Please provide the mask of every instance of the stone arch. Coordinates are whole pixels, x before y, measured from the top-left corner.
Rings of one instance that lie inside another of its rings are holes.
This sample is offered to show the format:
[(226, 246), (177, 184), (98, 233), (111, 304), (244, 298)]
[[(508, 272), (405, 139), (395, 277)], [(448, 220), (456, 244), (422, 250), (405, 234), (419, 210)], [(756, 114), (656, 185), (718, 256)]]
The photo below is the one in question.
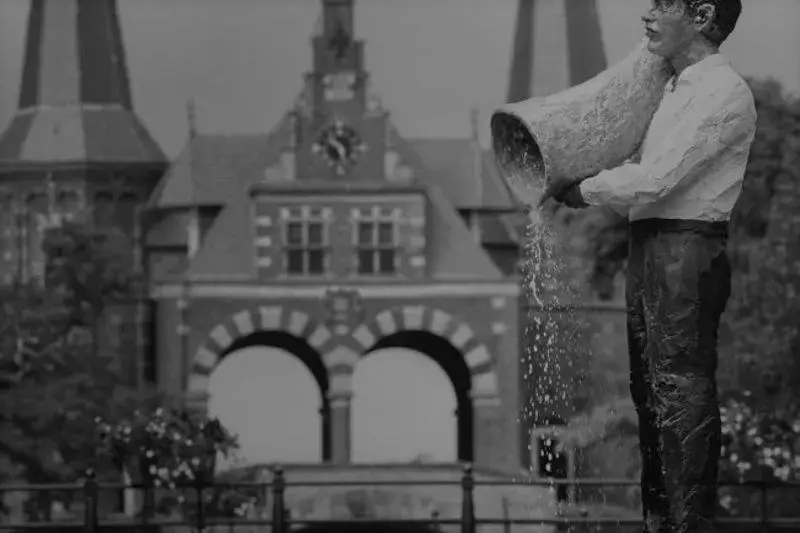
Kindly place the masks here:
[(494, 357), (484, 343), (479, 341), (471, 327), (456, 317), (444, 311), (420, 305), (399, 307), (385, 310), (376, 315), (371, 321), (361, 325), (353, 331), (353, 336), (365, 353), (375, 350), (380, 341), (402, 331), (422, 331), (445, 340), (461, 353), (470, 374), (470, 387), (473, 398), (495, 398), (498, 394), (498, 383), (496, 374)]
[[(378, 313), (372, 320), (357, 327), (351, 335), (363, 350), (363, 356), (380, 349), (395, 347), (408, 348), (426, 355), (438, 363), (450, 379), (456, 395), (457, 409), (457, 456), (460, 461), (473, 461), (475, 445), (474, 439), (475, 407), (482, 404), (493, 407), (499, 403), (499, 390), (494, 357), (484, 343), (479, 340), (470, 326), (454, 316), (441, 310), (419, 305), (391, 308)], [(409, 390), (414, 390), (410, 383)]]
[(194, 354), (187, 382), (187, 400), (196, 408), (205, 410), (209, 398), (208, 391), (211, 374), (224, 357), (235, 351), (254, 346), (267, 346), (285, 349), (296, 357), (306, 366), (319, 386), (322, 405), (320, 411), (322, 426), (322, 461), (329, 461), (331, 452), (330, 436), (330, 405), (328, 395), (330, 387), (330, 378), (328, 368), (322, 356), (326, 345), (332, 337), (330, 330), (312, 319), (307, 313), (278, 305), (248, 308), (231, 315), (212, 328), (207, 337), (197, 348)]

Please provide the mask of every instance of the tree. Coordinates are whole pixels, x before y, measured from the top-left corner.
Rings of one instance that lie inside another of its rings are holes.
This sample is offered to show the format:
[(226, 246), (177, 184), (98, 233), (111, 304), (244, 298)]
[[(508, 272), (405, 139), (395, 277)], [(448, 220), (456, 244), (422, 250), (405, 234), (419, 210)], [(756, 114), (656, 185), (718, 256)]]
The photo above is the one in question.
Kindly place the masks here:
[(800, 228), (800, 217), (796, 207), (800, 201), (800, 100), (791, 101), (782, 95), (780, 85), (773, 81), (752, 83), (759, 110), (759, 130), (754, 143), (742, 194), (733, 215), (731, 245), (731, 260), (734, 272), (732, 297), (729, 302), (721, 337), (721, 353), (737, 361), (738, 388), (752, 390), (754, 401), (765, 401), (769, 398), (798, 399), (793, 393), (800, 384), (800, 370), (797, 359), (799, 337), (795, 318), (799, 307), (794, 296), (800, 292), (800, 252), (795, 245), (797, 232)]
[(95, 326), (109, 303), (129, 301), (136, 296), (137, 283), (125, 256), (113, 234), (79, 222), (64, 222), (61, 226), (48, 230), (44, 244), (48, 265), (44, 284), (19, 284), (0, 288), (0, 388), (3, 398), (0, 416), (0, 453), (23, 467), (29, 481), (42, 482), (75, 480), (94, 462), (96, 449), (93, 421), (96, 416), (111, 417), (113, 412), (128, 412), (151, 395), (142, 393), (125, 377), (116, 354), (101, 353), (97, 346)]

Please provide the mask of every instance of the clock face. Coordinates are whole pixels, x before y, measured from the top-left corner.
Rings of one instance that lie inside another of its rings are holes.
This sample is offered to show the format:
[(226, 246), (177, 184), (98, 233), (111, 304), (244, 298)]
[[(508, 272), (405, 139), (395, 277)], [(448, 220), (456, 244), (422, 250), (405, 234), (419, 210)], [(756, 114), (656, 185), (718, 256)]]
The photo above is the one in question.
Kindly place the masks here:
[(366, 147), (352, 128), (337, 120), (332, 124), (323, 129), (313, 147), (313, 151), (320, 156), (339, 174), (343, 174), (346, 167), (354, 165), (357, 161), (359, 155), (365, 151)]

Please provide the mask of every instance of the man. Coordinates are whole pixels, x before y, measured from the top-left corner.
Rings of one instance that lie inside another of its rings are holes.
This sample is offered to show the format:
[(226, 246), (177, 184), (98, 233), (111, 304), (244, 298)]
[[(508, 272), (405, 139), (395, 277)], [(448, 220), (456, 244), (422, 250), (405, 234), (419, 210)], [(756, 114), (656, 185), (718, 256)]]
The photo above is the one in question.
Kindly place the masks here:
[(654, 0), (644, 20), (650, 51), (666, 58), (676, 70), (640, 148), (640, 159), (573, 184), (565, 180), (552, 183), (545, 195), (569, 206), (606, 205), (628, 213), (630, 220), (630, 251), (627, 268), (628, 335), (632, 396), (639, 416), (643, 511), (646, 533), (714, 532), (711, 522), (716, 504), (716, 485), (721, 442), (720, 417), (715, 376), (717, 364), (717, 329), (730, 292), (730, 266), (726, 255), (727, 223), (741, 190), (744, 173), (756, 127), (756, 114), (752, 94), (744, 81), (717, 50), (733, 30), (741, 11), (741, 0)]

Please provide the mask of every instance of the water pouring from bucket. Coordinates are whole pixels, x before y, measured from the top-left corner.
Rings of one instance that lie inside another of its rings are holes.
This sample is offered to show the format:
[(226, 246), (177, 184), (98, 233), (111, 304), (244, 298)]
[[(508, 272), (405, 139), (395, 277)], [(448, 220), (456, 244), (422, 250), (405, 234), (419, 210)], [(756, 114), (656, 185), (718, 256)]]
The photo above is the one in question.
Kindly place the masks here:
[(520, 201), (537, 210), (540, 203), (553, 193), (552, 187), (557, 182), (579, 180), (620, 165), (636, 151), (660, 102), (672, 70), (664, 59), (649, 52), (643, 41), (632, 53), (619, 63), (583, 83), (547, 97), (539, 97), (504, 105), (493, 114), (491, 120), (492, 146), (501, 174)]
[[(637, 151), (673, 72), (665, 60), (650, 53), (644, 42), (622, 61), (584, 83), (547, 97), (530, 99), (502, 106), (491, 117), (492, 146), (500, 173), (518, 199), (528, 207), (528, 225), (523, 249), (526, 257), (523, 281), (529, 300), (540, 312), (534, 313), (529, 327), (538, 332), (525, 350), (522, 363), (526, 369), (525, 379), (535, 390), (535, 401), (520, 412), (523, 418), (537, 418), (564, 402), (578, 384), (564, 378), (563, 362), (568, 365), (579, 350), (570, 344), (578, 341), (566, 335), (556, 311), (572, 297), (565, 253), (569, 236), (560, 235), (552, 213), (543, 203), (556, 192), (556, 184), (570, 183), (620, 165)], [(578, 319), (567, 312), (566, 320), (576, 328)]]

